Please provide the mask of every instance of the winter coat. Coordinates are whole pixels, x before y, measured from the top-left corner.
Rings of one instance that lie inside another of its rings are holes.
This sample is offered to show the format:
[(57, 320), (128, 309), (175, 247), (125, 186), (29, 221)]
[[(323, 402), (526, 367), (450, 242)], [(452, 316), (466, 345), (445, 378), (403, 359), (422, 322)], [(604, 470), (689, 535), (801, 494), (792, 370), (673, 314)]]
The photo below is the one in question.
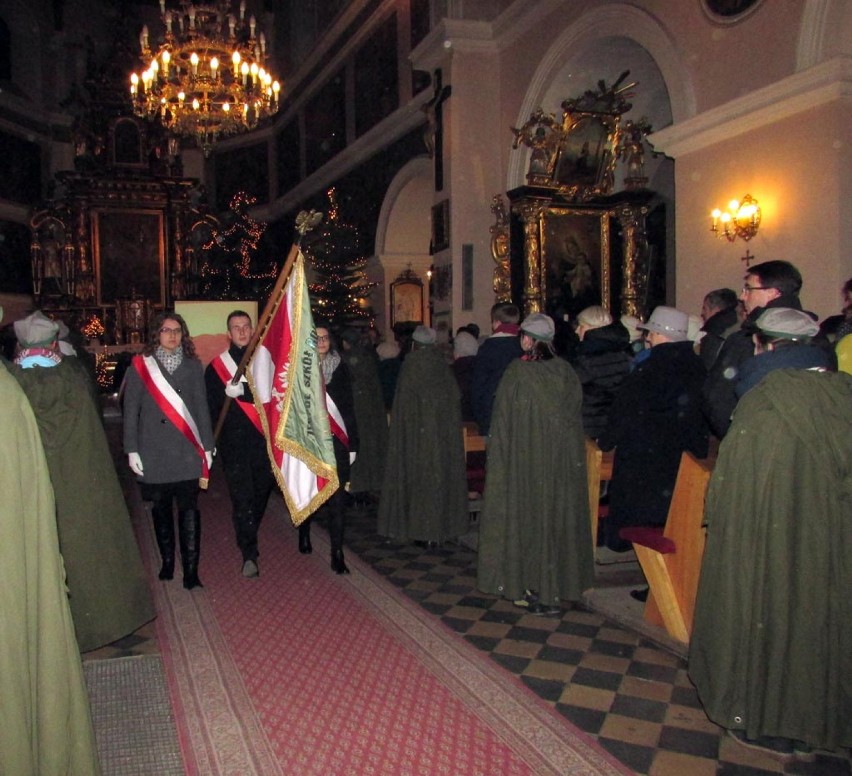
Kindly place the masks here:
[[(200, 478), (202, 471), (201, 458), (196, 449), (176, 426), (168, 419), (145, 386), (135, 368), (131, 367), (127, 370), (123, 410), (124, 420), (124, 448), (126, 453), (137, 452), (142, 462), (145, 476), (139, 481), (146, 484), (174, 483)], [(172, 375), (154, 359), (165, 379), (179, 394), (196, 423), (205, 451), (212, 451), (214, 445), (202, 364), (197, 358), (185, 358)]]
[(500, 380), (508, 365), (522, 355), (519, 336), (506, 334), (494, 334), (486, 339), (480, 346), (475, 358), (471, 383), (471, 400), (474, 417), (483, 436), (488, 436), (493, 404)]
[(695, 354), (690, 341), (658, 344), (625, 380), (611, 408), (608, 426), (597, 442), (603, 451), (615, 448), (612, 480), (610, 484), (610, 512), (605, 522), (608, 535), (616, 537), (618, 528), (630, 525), (665, 525), (682, 451), (688, 451), (700, 458), (706, 457), (708, 450), (708, 431), (701, 410), (701, 389), (705, 374), (700, 358)]
[(582, 386), (583, 396), (582, 416), (585, 434), (593, 439), (597, 439), (606, 427), (609, 411), (615, 396), (623, 381), (630, 371), (631, 359), (629, 352), (629, 331), (617, 320), (610, 325), (587, 331), (579, 344), (575, 358), (572, 363)]

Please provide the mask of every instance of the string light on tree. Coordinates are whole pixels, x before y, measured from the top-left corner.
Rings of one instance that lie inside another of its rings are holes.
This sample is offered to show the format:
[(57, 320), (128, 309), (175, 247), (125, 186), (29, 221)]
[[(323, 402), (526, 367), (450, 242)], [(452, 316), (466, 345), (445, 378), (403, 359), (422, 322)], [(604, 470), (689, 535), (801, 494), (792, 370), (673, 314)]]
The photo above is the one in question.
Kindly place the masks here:
[(329, 319), (337, 329), (359, 323), (373, 324), (375, 315), (369, 302), (371, 293), (380, 283), (368, 281), (365, 271), (368, 259), (363, 253), (362, 236), (354, 225), (340, 221), (336, 190), (332, 187), (327, 193), (329, 203), (328, 216), (322, 228), (304, 249), (312, 270), (313, 281), (308, 284), (314, 311)]

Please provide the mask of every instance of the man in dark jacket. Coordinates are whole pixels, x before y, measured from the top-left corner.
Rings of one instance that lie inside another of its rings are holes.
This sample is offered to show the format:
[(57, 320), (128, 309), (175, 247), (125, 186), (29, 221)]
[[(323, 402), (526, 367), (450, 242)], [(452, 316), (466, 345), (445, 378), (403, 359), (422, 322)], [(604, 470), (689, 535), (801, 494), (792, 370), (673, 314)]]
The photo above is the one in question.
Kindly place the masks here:
[(786, 261), (772, 260), (754, 266), (748, 269), (740, 298), (744, 304), (747, 316), (741, 328), (728, 336), (706, 379), (704, 387), (704, 411), (713, 433), (720, 438), (727, 432), (737, 400), (735, 386), (739, 371), (745, 361), (753, 357), (754, 349), (752, 338), (754, 323), (766, 307), (776, 307), (802, 309), (799, 297), (802, 281), (801, 275), (795, 266)]
[(739, 328), (739, 321), (737, 315), (738, 298), (735, 291), (727, 287), (710, 291), (704, 298), (701, 312), (702, 326), (700, 330), (703, 334), (700, 340), (698, 352), (707, 370), (711, 369), (728, 335)]
[(474, 361), (471, 379), (471, 401), (474, 417), (483, 436), (488, 436), (493, 403), (500, 380), (508, 364), (522, 355), (518, 337), (520, 316), (520, 311), (516, 305), (509, 303), (498, 303), (491, 308), (492, 334), (480, 346)]
[(232, 381), (252, 336), (253, 328), (250, 316), (241, 310), (234, 310), (227, 318), (229, 348), (214, 359), (208, 366), (205, 373), (205, 382), (211, 418), (215, 424), (228, 396), (232, 399), (228, 407), (217, 444), (232, 504), (232, 517), (237, 543), (242, 555), (242, 575), (251, 579), (258, 575), (258, 529), (275, 481), (266, 447), (266, 442), (251, 390), (244, 376), (235, 386)]

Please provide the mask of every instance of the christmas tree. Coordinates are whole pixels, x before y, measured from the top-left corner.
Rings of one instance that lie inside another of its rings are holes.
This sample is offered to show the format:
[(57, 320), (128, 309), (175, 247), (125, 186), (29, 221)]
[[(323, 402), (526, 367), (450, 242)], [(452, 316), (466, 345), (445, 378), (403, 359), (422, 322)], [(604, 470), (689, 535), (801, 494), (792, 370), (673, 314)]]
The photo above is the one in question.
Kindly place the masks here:
[(201, 246), (204, 257), (200, 270), (201, 282), (201, 299), (259, 299), (267, 297), (277, 277), (278, 270), (273, 261), (260, 268), (255, 258), (260, 240), (268, 225), (251, 217), (248, 208), (255, 203), (256, 199), (241, 191), (234, 195), (229, 205), (229, 212), (222, 220), (220, 227), (214, 230), (208, 242)]
[(354, 325), (372, 325), (375, 315), (369, 301), (370, 294), (379, 284), (368, 280), (364, 271), (368, 259), (363, 253), (363, 239), (357, 228), (340, 220), (335, 188), (328, 190), (329, 208), (327, 217), (311, 238), (310, 243), (303, 248), (311, 270), (311, 281), (309, 286), (313, 315), (328, 319), (337, 330)]

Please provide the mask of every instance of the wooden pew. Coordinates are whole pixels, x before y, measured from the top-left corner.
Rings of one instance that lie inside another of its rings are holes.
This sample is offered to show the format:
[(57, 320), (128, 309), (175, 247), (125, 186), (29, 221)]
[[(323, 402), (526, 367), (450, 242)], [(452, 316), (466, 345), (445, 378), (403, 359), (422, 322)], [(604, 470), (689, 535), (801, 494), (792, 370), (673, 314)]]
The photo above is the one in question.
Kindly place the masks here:
[[(471, 463), (467, 460), (469, 453), (481, 453), (485, 451), (486, 447), (486, 438), (479, 434), (477, 423), (470, 421), (465, 421), (462, 428), (464, 451), (466, 460), (467, 474), (471, 475)], [(482, 508), (483, 500), (481, 495), (477, 493), (475, 498), (471, 498), (472, 491), (469, 491), (468, 505), (469, 513), (469, 518), (472, 523), (478, 519), (478, 513)], [(484, 458), (482, 455), (478, 458)]]
[(477, 423), (470, 421), (464, 421), (462, 430), (465, 454), (472, 452), (484, 451), (486, 448), (485, 441), (485, 437), (479, 434)]
[(590, 520), (593, 548), (593, 555), (596, 550), (600, 509), (600, 492), (601, 482), (611, 480), (612, 474), (614, 451), (609, 451), (605, 453), (601, 451), (595, 440), (585, 436), (585, 446)]
[(700, 460), (685, 452), (682, 456), (665, 527), (629, 527), (621, 529), (620, 537), (631, 542), (650, 588), (644, 615), (645, 620), (653, 624), (662, 624), (673, 638), (688, 644), (692, 628), (696, 595), (705, 543), (705, 530), (703, 526), (704, 502), (713, 466), (713, 459)]

